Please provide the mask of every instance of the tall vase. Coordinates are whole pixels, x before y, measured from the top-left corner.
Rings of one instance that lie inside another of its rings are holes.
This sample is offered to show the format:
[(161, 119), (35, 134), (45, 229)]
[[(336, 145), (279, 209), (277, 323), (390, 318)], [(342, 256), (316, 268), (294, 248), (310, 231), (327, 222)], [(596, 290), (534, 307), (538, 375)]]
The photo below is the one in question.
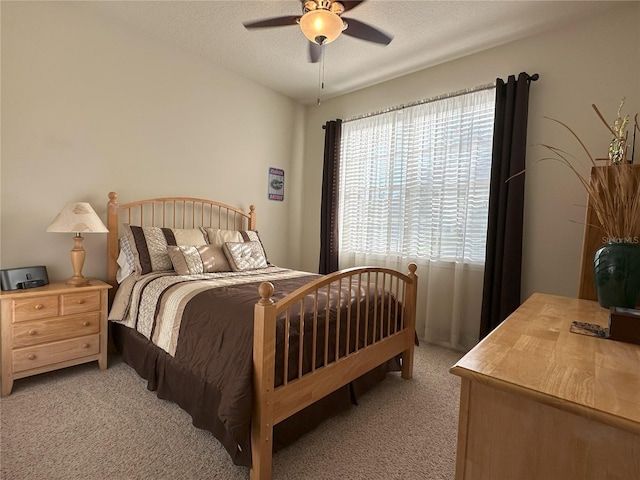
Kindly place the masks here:
[(640, 245), (633, 243), (618, 243), (612, 242), (604, 245), (596, 251), (594, 258), (594, 276), (599, 305), (606, 308), (612, 307), (633, 308), (640, 305)]

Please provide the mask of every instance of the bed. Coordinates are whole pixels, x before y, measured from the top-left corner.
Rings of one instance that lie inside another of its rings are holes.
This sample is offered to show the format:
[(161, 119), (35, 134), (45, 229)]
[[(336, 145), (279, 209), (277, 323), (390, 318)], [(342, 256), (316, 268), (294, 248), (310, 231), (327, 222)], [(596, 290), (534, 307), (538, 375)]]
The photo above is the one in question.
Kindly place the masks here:
[(412, 376), (415, 339), (416, 265), (410, 263), (407, 274), (379, 267), (352, 268), (324, 276), (282, 268), (270, 263), (258, 234), (255, 207), (247, 211), (215, 201), (189, 197), (165, 197), (119, 204), (116, 192), (110, 192), (108, 201), (107, 280), (113, 287), (109, 317), (112, 337), (125, 362), (147, 380), (147, 387), (160, 397), (175, 402), (190, 414), (195, 426), (211, 431), (229, 453), (234, 463), (249, 466), (251, 480), (271, 479), (272, 451), (287, 445), (327, 417), (345, 409), (362, 393), (395, 369), (407, 380)]

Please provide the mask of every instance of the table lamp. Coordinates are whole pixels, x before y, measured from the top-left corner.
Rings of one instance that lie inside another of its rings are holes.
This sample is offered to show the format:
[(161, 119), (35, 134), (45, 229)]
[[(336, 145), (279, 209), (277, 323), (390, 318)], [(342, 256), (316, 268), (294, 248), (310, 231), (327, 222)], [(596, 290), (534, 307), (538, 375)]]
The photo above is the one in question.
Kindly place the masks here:
[(82, 245), (83, 240), (82, 233), (107, 233), (108, 230), (88, 202), (69, 202), (55, 218), (46, 230), (47, 232), (70, 233), (75, 233), (74, 246), (70, 254), (74, 274), (66, 283), (70, 285), (79, 286), (87, 285), (88, 281), (82, 274), (82, 270), (85, 259), (85, 251)]

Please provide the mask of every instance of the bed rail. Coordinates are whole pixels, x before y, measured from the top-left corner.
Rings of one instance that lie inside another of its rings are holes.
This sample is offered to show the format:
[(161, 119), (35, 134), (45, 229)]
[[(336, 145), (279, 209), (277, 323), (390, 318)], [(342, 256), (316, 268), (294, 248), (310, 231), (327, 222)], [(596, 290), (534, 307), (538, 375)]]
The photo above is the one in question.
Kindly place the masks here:
[[(274, 286), (266, 281), (259, 286), (260, 299), (255, 307), (254, 324), (254, 410), (252, 422), (252, 480), (271, 479), (273, 426), (309, 405), (397, 355), (402, 354), (402, 377), (408, 380), (412, 376), (415, 333), (415, 309), (417, 285), (416, 265), (411, 263), (407, 275), (385, 268), (369, 267), (348, 269), (322, 277), (291, 293), (277, 302), (273, 301)], [(283, 362), (283, 379), (274, 379), (277, 362)], [(304, 303), (311, 304), (311, 314), (305, 312)], [(276, 326), (279, 319), (283, 324), (280, 333)], [(283, 351), (278, 355), (278, 343)], [(332, 318), (328, 324), (323, 321), (327, 318)]]

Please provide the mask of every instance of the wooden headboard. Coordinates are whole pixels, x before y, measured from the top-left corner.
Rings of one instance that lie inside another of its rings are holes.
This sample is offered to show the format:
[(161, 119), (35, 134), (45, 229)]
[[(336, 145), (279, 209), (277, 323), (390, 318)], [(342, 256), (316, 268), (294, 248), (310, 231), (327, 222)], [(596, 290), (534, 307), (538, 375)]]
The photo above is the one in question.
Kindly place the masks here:
[(191, 228), (206, 227), (233, 230), (256, 230), (256, 217), (254, 204), (250, 206), (249, 212), (216, 201), (190, 197), (166, 197), (143, 200), (119, 205), (116, 192), (110, 192), (107, 213), (107, 282), (113, 286), (115, 291), (117, 287), (116, 275), (118, 268), (117, 260), (119, 253), (119, 225), (124, 224), (143, 226), (152, 226), (170, 228)]

